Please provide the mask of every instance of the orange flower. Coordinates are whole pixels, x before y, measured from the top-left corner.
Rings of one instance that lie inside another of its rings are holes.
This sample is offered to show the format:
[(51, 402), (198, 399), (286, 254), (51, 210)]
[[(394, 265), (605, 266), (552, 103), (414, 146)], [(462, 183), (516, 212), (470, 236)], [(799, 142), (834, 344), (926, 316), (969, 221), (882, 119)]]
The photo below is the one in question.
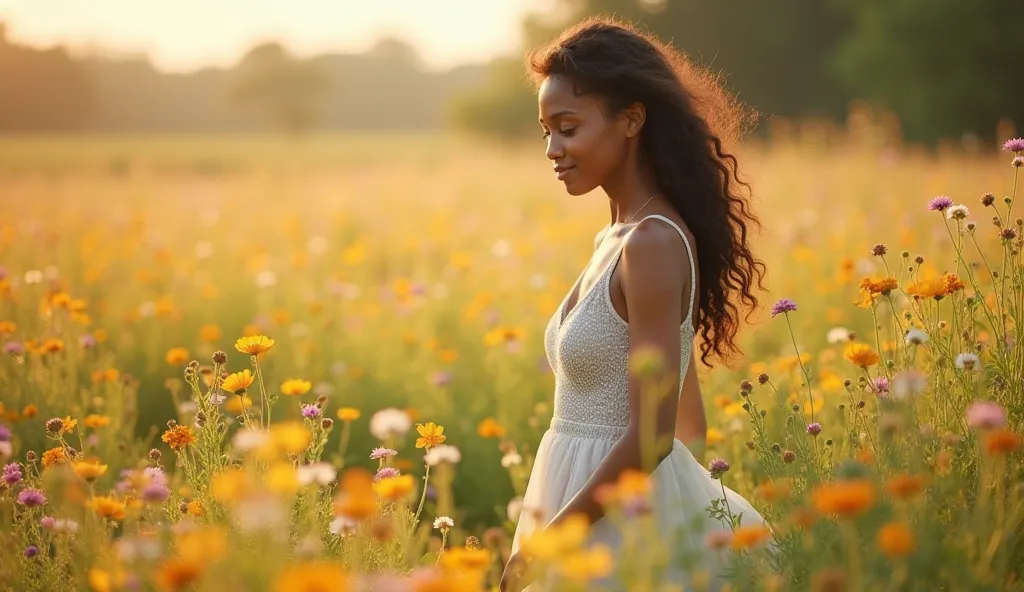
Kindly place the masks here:
[(343, 475), (340, 482), (340, 494), (334, 502), (334, 514), (356, 520), (363, 520), (375, 514), (377, 510), (377, 503), (374, 493), (372, 475), (364, 469), (354, 468), (346, 471)]
[(425, 424), (417, 424), (417, 430), (420, 435), (416, 442), (416, 447), (429, 449), (445, 442), (446, 438), (443, 434), (444, 428), (435, 424), (434, 422), (429, 422)]
[(88, 507), (104, 518), (109, 518), (115, 520), (123, 520), (125, 516), (125, 505), (112, 496), (95, 496), (87, 502)]
[(891, 557), (899, 557), (904, 556), (912, 552), (915, 547), (915, 538), (911, 530), (904, 524), (897, 522), (889, 522), (882, 526), (877, 533), (877, 543), (882, 552)]
[(206, 343), (215, 343), (222, 337), (222, 333), (219, 327), (215, 324), (205, 324), (200, 330), (200, 340)]
[(876, 490), (873, 483), (864, 479), (841, 481), (817, 486), (811, 493), (812, 503), (818, 511), (824, 514), (836, 514), (843, 518), (853, 517), (866, 511), (872, 507), (876, 499)]
[(862, 343), (851, 343), (846, 348), (844, 352), (846, 359), (858, 366), (865, 368), (879, 363), (881, 359), (879, 354), (873, 350), (870, 346)]
[(198, 500), (193, 500), (187, 504), (186, 508), (187, 514), (192, 516), (199, 517), (204, 514), (203, 508), (201, 504)]
[(791, 483), (789, 479), (769, 480), (759, 485), (756, 489), (756, 493), (766, 501), (772, 503), (787, 497), (791, 490)]
[(351, 589), (350, 579), (347, 573), (340, 564), (324, 561), (307, 561), (289, 565), (280, 572), (273, 583), (273, 592), (344, 592)]
[(890, 277), (884, 277), (879, 279), (869, 278), (863, 278), (860, 283), (860, 289), (872, 295), (880, 294), (887, 295), (893, 290), (898, 289), (898, 282), (896, 278)]
[(357, 419), (361, 416), (360, 410), (354, 408), (348, 407), (339, 408), (336, 414), (338, 418), (343, 421), (353, 421)]
[(281, 389), (283, 395), (290, 396), (297, 396), (305, 394), (311, 390), (312, 386), (310, 381), (299, 379), (288, 379), (282, 384)]
[(924, 478), (920, 476), (900, 475), (888, 481), (885, 487), (888, 493), (894, 497), (901, 499), (908, 499), (920, 493), (924, 485)]
[(159, 588), (167, 592), (175, 592), (189, 588), (193, 584), (199, 582), (203, 576), (205, 564), (200, 561), (195, 561), (178, 558), (165, 559), (156, 572), (155, 579)]
[(373, 484), (373, 489), (378, 496), (391, 501), (400, 501), (408, 497), (415, 490), (415, 479), (410, 475), (404, 474), (393, 477), (386, 477)]
[(486, 418), (478, 424), (478, 434), (484, 438), (501, 438), (505, 436), (506, 432), (505, 428), (493, 418)]
[(95, 429), (109, 425), (111, 420), (107, 416), (95, 414), (90, 414), (83, 419), (83, 424), (87, 427)]
[(183, 425), (175, 425), (164, 432), (161, 439), (170, 446), (173, 450), (177, 451), (182, 449), (186, 446), (195, 442), (195, 437), (190, 427)]
[(1000, 455), (1007, 454), (1014, 451), (1020, 447), (1022, 443), (1021, 436), (1009, 430), (1002, 429), (989, 432), (985, 437), (985, 449), (991, 455)]
[(731, 545), (734, 550), (739, 550), (752, 548), (757, 546), (768, 540), (771, 536), (771, 531), (767, 528), (761, 525), (739, 527), (734, 531)]
[(165, 359), (168, 364), (175, 365), (181, 365), (186, 364), (189, 360), (189, 353), (187, 349), (182, 347), (176, 347), (169, 350), (166, 355)]
[(68, 461), (68, 456), (63, 447), (55, 447), (44, 452), (42, 456), (42, 463), (44, 467), (49, 467), (62, 464)]
[(943, 286), (943, 295), (949, 295), (965, 288), (964, 282), (955, 274), (944, 274), (941, 279)]
[(84, 461), (77, 461), (72, 464), (73, 469), (76, 474), (83, 479), (91, 481), (106, 473), (109, 465), (100, 464), (98, 460), (92, 459)]

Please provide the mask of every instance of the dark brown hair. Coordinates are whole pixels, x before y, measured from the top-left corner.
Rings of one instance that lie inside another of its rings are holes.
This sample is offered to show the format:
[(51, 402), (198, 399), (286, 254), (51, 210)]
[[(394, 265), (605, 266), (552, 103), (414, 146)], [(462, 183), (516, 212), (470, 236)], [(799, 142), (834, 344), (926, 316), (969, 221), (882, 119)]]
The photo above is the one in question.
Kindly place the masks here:
[(701, 361), (708, 366), (711, 352), (724, 361), (741, 352), (735, 342), (740, 322), (739, 302), (748, 306), (747, 321), (759, 304), (753, 288), (764, 288), (765, 264), (753, 256), (748, 243), (748, 224), (761, 225), (741, 191), (750, 187), (739, 179), (737, 159), (723, 145), (738, 140), (754, 116), (720, 87), (716, 76), (696, 66), (675, 49), (625, 23), (602, 17), (587, 19), (563, 32), (557, 39), (527, 56), (527, 67), (537, 83), (549, 75), (562, 75), (572, 82), (577, 94), (600, 97), (608, 110), (616, 114), (636, 101), (645, 105), (646, 119), (640, 142), (642, 156), (662, 192), (689, 227), (695, 239), (699, 260), (700, 289), (699, 328), (703, 339)]

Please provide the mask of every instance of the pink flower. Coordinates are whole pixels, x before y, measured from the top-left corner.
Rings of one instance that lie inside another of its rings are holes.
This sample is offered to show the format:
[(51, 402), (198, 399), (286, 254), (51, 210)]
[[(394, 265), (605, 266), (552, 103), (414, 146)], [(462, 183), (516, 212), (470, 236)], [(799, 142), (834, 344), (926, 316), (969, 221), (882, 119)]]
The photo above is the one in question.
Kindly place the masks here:
[(998, 404), (988, 401), (977, 401), (970, 406), (967, 410), (967, 415), (968, 425), (973, 428), (980, 429), (991, 429), (1004, 427), (1006, 423), (1006, 416), (1005, 412)]

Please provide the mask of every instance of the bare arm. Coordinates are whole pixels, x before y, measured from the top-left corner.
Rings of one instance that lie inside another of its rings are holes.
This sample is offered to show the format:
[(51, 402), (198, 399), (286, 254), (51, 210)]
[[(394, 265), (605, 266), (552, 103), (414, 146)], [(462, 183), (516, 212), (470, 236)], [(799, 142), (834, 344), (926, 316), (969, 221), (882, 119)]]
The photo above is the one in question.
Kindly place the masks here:
[(700, 464), (704, 464), (707, 432), (707, 423), (699, 381), (697, 376), (695, 355), (691, 354), (687, 372), (684, 379), (678, 406), (675, 433), (675, 437), (684, 443)]
[[(613, 446), (581, 489), (551, 521), (550, 525), (557, 524), (572, 514), (583, 514), (592, 524), (604, 516), (604, 509), (594, 496), (603, 485), (615, 483), (623, 471), (637, 469), (651, 473), (672, 450), (677, 414), (677, 395), (680, 391), (680, 334), (682, 295), (688, 291), (689, 269), (681, 269), (675, 262), (686, 259), (685, 247), (674, 229), (661, 222), (640, 223), (632, 232), (623, 249), (620, 265), (622, 286), (627, 306), (630, 350), (630, 357), (639, 349), (653, 348), (661, 355), (664, 362), (658, 375), (642, 381), (631, 372), (628, 381), (629, 417), (625, 433)], [(641, 388), (641, 382), (645, 385), (656, 383), (656, 388)]]

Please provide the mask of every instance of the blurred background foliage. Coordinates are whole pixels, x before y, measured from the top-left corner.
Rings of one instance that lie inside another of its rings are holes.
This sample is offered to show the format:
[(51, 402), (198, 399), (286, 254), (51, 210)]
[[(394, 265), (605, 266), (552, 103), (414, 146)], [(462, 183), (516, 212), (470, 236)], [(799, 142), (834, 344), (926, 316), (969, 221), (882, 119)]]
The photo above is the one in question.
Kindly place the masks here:
[[(673, 43), (697, 62), (722, 75), (727, 86), (767, 121), (774, 117), (843, 121), (855, 100), (896, 118), (906, 139), (930, 144), (943, 138), (976, 139), (990, 144), (1001, 137), (1000, 125), (1024, 121), (1024, 78), (1009, 73), (1024, 71), (1024, 32), (1019, 11), (1004, 0), (781, 0), (769, 3), (757, 0), (558, 0), (553, 11), (530, 15), (521, 25), (524, 51), (553, 37), (565, 26), (587, 15), (606, 14), (629, 20)], [(5, 82), (0, 101), (0, 131), (184, 132), (309, 131), (437, 130), (449, 127), (506, 140), (535, 133), (534, 101), (520, 54), (436, 73), (423, 67), (413, 46), (399, 39), (384, 39), (364, 54), (328, 54), (300, 60), (273, 42), (255, 47), (231, 69), (208, 68), (185, 75), (158, 72), (146, 58), (72, 57), (65, 49), (25, 47), (7, 40), (0, 23), (0, 78)]]

